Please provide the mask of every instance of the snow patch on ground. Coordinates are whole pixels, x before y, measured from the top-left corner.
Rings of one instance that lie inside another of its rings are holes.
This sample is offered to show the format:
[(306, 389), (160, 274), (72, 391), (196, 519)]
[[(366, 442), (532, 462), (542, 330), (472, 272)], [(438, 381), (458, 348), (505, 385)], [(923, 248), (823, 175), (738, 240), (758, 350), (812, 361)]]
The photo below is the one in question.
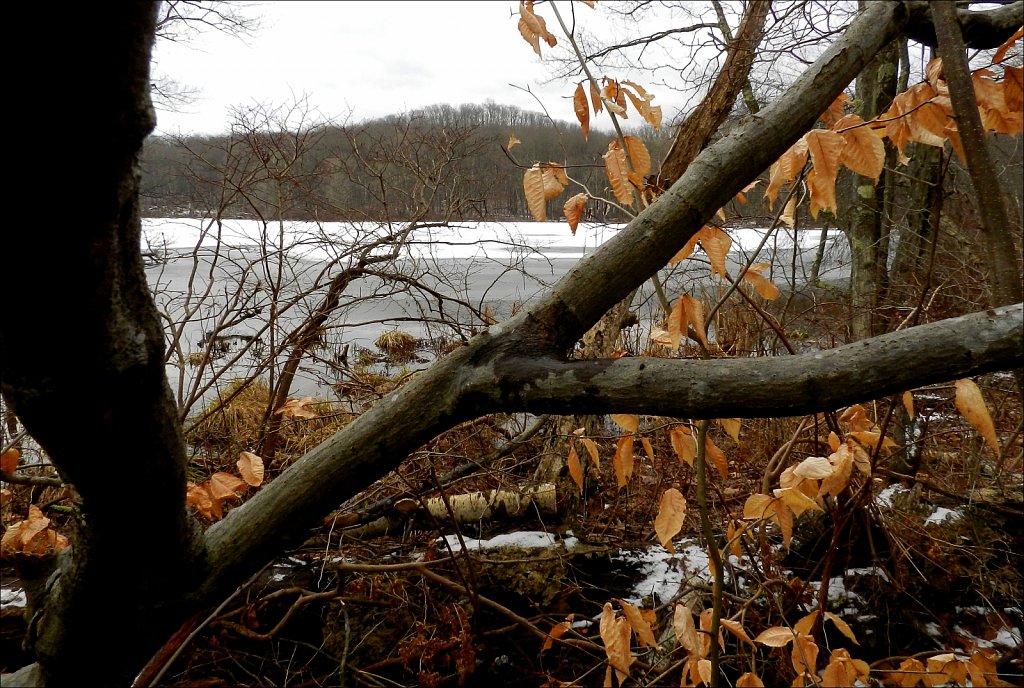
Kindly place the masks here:
[[(527, 549), (553, 547), (561, 544), (570, 549), (579, 542), (570, 532), (564, 538), (557, 535), (539, 531), (523, 531), (498, 535), (488, 540), (479, 540), (471, 538), (462, 538), (469, 550), (479, 550), (503, 547), (514, 547)], [(444, 542), (454, 551), (462, 551), (462, 545), (456, 535), (447, 535), (442, 538), (438, 538), (438, 542)]]
[(684, 581), (695, 577), (709, 584), (712, 580), (707, 552), (695, 543), (689, 543), (677, 548), (676, 554), (672, 554), (660, 546), (653, 546), (645, 551), (622, 551), (613, 558), (621, 561), (638, 563), (641, 568), (641, 579), (633, 588), (633, 595), (625, 599), (630, 603), (640, 605), (655, 596), (659, 603), (664, 603), (678, 594)]
[(5, 588), (0, 590), (0, 608), (15, 607), (25, 607), (27, 604), (27, 597), (25, 591), (20, 589), (9, 589)]

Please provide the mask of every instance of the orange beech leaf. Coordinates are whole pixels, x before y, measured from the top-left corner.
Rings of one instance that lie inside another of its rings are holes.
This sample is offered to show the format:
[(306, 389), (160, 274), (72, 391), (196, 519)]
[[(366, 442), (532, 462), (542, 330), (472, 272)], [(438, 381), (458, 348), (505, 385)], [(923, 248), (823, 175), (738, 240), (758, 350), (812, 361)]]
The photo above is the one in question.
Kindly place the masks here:
[(1019, 29), (1002, 44), (997, 50), (992, 59), (992, 64), (998, 64), (1002, 62), (1009, 49), (1019, 40), (1024, 36), (1024, 27)]
[(826, 126), (833, 129), (839, 128), (835, 125), (843, 117), (844, 109), (844, 105), (850, 100), (847, 94), (843, 91), (832, 103), (828, 108), (819, 118)]
[(739, 444), (739, 436), (741, 428), (741, 419), (737, 418), (724, 418), (716, 420), (738, 446)]
[(816, 675), (816, 668), (818, 651), (818, 647), (811, 636), (801, 634), (796, 637), (791, 654), (791, 661), (794, 669), (798, 675), (809, 674), (813, 676)]
[(617, 479), (617, 483), (620, 488), (626, 485), (631, 477), (633, 469), (634, 457), (634, 444), (632, 435), (619, 438), (617, 442), (615, 454), (613, 458), (613, 466)]
[(706, 347), (709, 346), (704, 328), (704, 314), (703, 303), (698, 299), (690, 295), (683, 295), (679, 300), (687, 324), (692, 328), (697, 339)]
[(1006, 107), (1009, 112), (1019, 115), (1024, 105), (1024, 67), (1005, 66), (1004, 71), (1003, 88)]
[(511, 134), (507, 144), (505, 148), (509, 150), (515, 146), (521, 144), (521, 141), (513, 134)]
[(762, 263), (753, 265), (742, 273), (741, 278), (750, 283), (758, 294), (765, 300), (772, 301), (778, 298), (781, 292), (774, 282), (760, 274), (760, 271), (770, 266), (766, 263)]
[(769, 628), (760, 633), (754, 640), (755, 643), (759, 643), (771, 647), (783, 647), (794, 639), (794, 632), (789, 628), (777, 626)]
[(634, 201), (633, 185), (629, 183), (628, 176), (629, 171), (624, 151), (619, 146), (617, 141), (609, 142), (608, 151), (603, 155), (606, 175), (616, 200), (625, 205), (631, 205)]
[[(533, 167), (525, 172), (523, 181), (525, 196), (532, 216), (538, 221), (544, 221), (546, 217), (546, 201), (558, 196), (568, 183), (563, 167), (557, 165), (536, 163)], [(561, 182), (564, 177), (566, 182)]]
[(650, 106), (648, 102), (640, 98), (630, 90), (623, 88), (622, 91), (632, 104), (641, 117), (646, 120), (649, 112)]
[(635, 414), (611, 414), (611, 419), (624, 431), (630, 433), (636, 433), (639, 426), (639, 416)]
[(687, 242), (668, 262), (669, 265), (673, 265), (684, 260), (690, 256), (695, 248), (699, 237), (699, 233), (692, 235)]
[(740, 560), (743, 556), (743, 549), (741, 543), (741, 538), (746, 529), (746, 525), (740, 521), (730, 520), (727, 529), (728, 546), (731, 553)]
[(817, 479), (821, 479), (829, 477), (833, 472), (834, 468), (831, 462), (826, 457), (808, 457), (802, 461), (795, 468), (794, 473), (802, 478)]
[(573, 614), (569, 614), (564, 621), (555, 624), (549, 632), (541, 648), (541, 652), (545, 652), (553, 646), (555, 640), (560, 638), (571, 629), (571, 626), (574, 616)]
[(602, 96), (605, 102), (605, 106), (611, 111), (615, 112), (626, 118), (628, 117), (626, 110), (626, 101), (624, 93), (617, 81), (606, 78), (604, 80), (605, 84), (601, 91)]
[(916, 688), (926, 672), (925, 665), (918, 660), (913, 658), (904, 659), (895, 671), (886, 672), (887, 685), (892, 685), (901, 688)]
[(262, 458), (255, 454), (247, 451), (242, 451), (236, 464), (243, 479), (249, 485), (255, 487), (262, 484), (264, 477), (264, 464)]
[(1001, 110), (1006, 110), (1002, 83), (996, 81), (992, 78), (993, 74), (990, 70), (982, 69), (972, 73), (972, 82), (977, 103), (980, 107)]
[(863, 406), (859, 404), (854, 404), (846, 409), (840, 416), (839, 420), (849, 425), (851, 429), (856, 431), (865, 430), (870, 430), (874, 425), (867, 416), (866, 412)]
[(692, 612), (688, 606), (681, 603), (675, 605), (673, 616), (673, 628), (677, 642), (681, 646), (691, 653), (697, 653), (699, 649), (698, 637)]
[(584, 138), (588, 140), (590, 121), (590, 112), (585, 91), (582, 82), (576, 88), (573, 101), (574, 105), (574, 110), (581, 127)]
[(772, 504), (775, 513), (774, 519), (778, 526), (782, 535), (784, 547), (788, 550), (791, 544), (793, 525), (793, 512), (786, 503), (779, 499), (775, 499)]
[(937, 675), (937, 677), (946, 677), (942, 680), (937, 682), (933, 681), (930, 685), (941, 685), (951, 680), (956, 682), (960, 685), (966, 685), (968, 672), (966, 665), (966, 661), (960, 658), (953, 653), (945, 653), (927, 659), (928, 673)]
[(728, 234), (716, 227), (705, 225), (699, 232), (699, 240), (702, 248), (710, 260), (712, 268), (712, 275), (720, 275), (723, 279), (727, 277), (726, 258), (731, 247), (732, 241)]
[(822, 672), (822, 677), (826, 686), (853, 686), (858, 684), (867, 685), (870, 672), (870, 667), (865, 661), (852, 659), (848, 651), (843, 648), (838, 648), (831, 654), (829, 663)]
[(241, 479), (231, 474), (224, 472), (215, 472), (207, 482), (209, 491), (212, 497), (216, 500), (224, 500), (239, 497), (239, 493), (246, 489), (246, 483)]
[(306, 397), (300, 400), (296, 399), (288, 399), (285, 403), (274, 411), (274, 415), (284, 415), (301, 418), (317, 418), (318, 414), (307, 407), (314, 402), (313, 397)]
[(1, 454), (0, 455), (0, 471), (9, 475), (15, 472), (19, 462), (21, 454), (17, 448), (11, 448)]
[(719, 620), (722, 627), (723, 627), (739, 639), (750, 644), (754, 644), (745, 631), (741, 623), (737, 621), (723, 618)]
[(649, 647), (656, 647), (657, 643), (650, 624), (643, 616), (640, 609), (624, 600), (617, 599), (632, 630), (636, 634), (642, 645)]
[(575, 483), (577, 484), (581, 494), (584, 486), (582, 466), (578, 455), (574, 447), (570, 447), (569, 454), (567, 460), (567, 465), (570, 475)]
[(674, 555), (675, 550), (671, 540), (681, 531), (686, 516), (686, 499), (676, 488), (669, 488), (663, 494), (660, 500), (659, 510), (654, 522), (655, 533), (664, 548)]
[(725, 453), (712, 441), (710, 437), (705, 436), (705, 454), (715, 466), (719, 475), (723, 480), (728, 478), (728, 462)]
[(696, 454), (696, 441), (689, 429), (683, 426), (673, 426), (669, 431), (670, 440), (673, 448), (681, 462), (684, 462), (693, 467)]
[(873, 450), (878, 446), (880, 439), (882, 448), (890, 451), (898, 448), (898, 445), (890, 438), (886, 436), (884, 438), (879, 432), (873, 431), (853, 431), (849, 435)]
[(651, 160), (650, 155), (645, 145), (642, 140), (634, 136), (626, 135), (623, 138), (632, 168), (634, 174), (639, 177), (639, 183), (634, 182), (635, 185), (642, 188), (644, 179), (651, 173)]
[(566, 219), (570, 227), (572, 235), (575, 235), (578, 225), (582, 218), (588, 201), (588, 195), (585, 193), (579, 193), (567, 200), (563, 207), (563, 211)]
[(764, 684), (760, 678), (755, 674), (751, 672), (746, 672), (737, 679), (736, 684), (736, 688), (764, 688)]
[[(805, 135), (808, 145), (808, 149), (814, 168), (815, 174), (812, 181), (812, 177), (808, 176), (808, 185), (812, 198), (817, 200), (817, 205), (822, 209), (831, 211), (834, 216), (837, 212), (835, 193), (836, 177), (838, 172), (840, 158), (846, 142), (843, 136), (836, 132), (828, 130), (812, 130)], [(812, 203), (812, 217), (817, 217)]]
[(877, 182), (884, 166), (885, 154), (884, 142), (870, 128), (863, 126), (864, 120), (858, 116), (852, 114), (844, 117), (836, 124), (845, 143), (841, 151), (840, 162), (855, 173), (872, 179)]
[(793, 627), (794, 632), (797, 634), (809, 635), (819, 614), (819, 610), (816, 609), (811, 612), (800, 619)]
[(801, 171), (806, 163), (808, 152), (806, 137), (802, 137), (775, 162), (770, 169), (769, 182), (764, 195), (769, 201), (770, 206), (774, 204), (783, 185), (792, 182)]
[(840, 439), (834, 431), (830, 431), (828, 438), (828, 442), (830, 449), (834, 452), (838, 450), (840, 446)]
[(186, 503), (194, 508), (202, 515), (208, 518), (213, 518), (214, 501), (205, 485), (199, 485), (189, 482), (187, 485), (187, 492)]
[(773, 495), (784, 503), (797, 517), (806, 511), (811, 510), (824, 511), (814, 500), (810, 498), (799, 489), (791, 487), (791, 488), (774, 489)]
[(792, 194), (787, 201), (783, 212), (780, 216), (780, 221), (788, 227), (790, 228), (794, 228), (796, 224), (796, 213), (798, 209), (798, 197), (796, 194)]
[[(29, 554), (44, 554), (51, 545), (48, 528), (50, 521), (36, 505), (29, 505), (27, 518), (9, 525), (6, 529), (0, 543), (0, 551), (5, 556), (18, 552)], [(51, 542), (56, 546), (56, 538), (54, 537)]]
[(645, 453), (650, 461), (654, 462), (655, 458), (652, 443), (645, 437), (641, 437), (640, 440)]
[(841, 618), (837, 615), (831, 612), (825, 612), (825, 618), (831, 621), (840, 632), (856, 644), (860, 645), (854, 633), (848, 624)]
[(596, 87), (594, 82), (590, 80), (590, 98), (594, 114), (597, 114), (601, 112), (603, 108), (602, 100), (599, 89)]
[(915, 415), (913, 397), (911, 391), (907, 391), (902, 394), (902, 403), (905, 411), (906, 411), (908, 418), (913, 419)]
[(937, 57), (930, 60), (926, 66), (926, 71), (925, 73), (927, 82), (934, 87), (937, 87), (943, 81), (942, 70), (942, 58)]
[(956, 381), (955, 386), (956, 390), (955, 397), (956, 406), (959, 411), (985, 440), (998, 456), (1000, 450), (998, 438), (992, 420), (980, 389), (971, 379), (962, 379)]
[(518, 27), (522, 36), (533, 48), (537, 55), (541, 57), (540, 38), (544, 40), (551, 48), (557, 44), (556, 38), (547, 30), (545, 19), (533, 12), (533, 0), (520, 1), (519, 11), (520, 17)]
[(603, 609), (599, 624), (600, 635), (604, 644), (609, 664), (622, 674), (628, 674), (631, 665), (635, 659), (630, 652), (630, 626), (626, 619), (616, 617), (610, 603), (606, 602)]
[(817, 496), (821, 497), (827, 495), (837, 496), (848, 486), (854, 463), (854, 456), (847, 446), (843, 445), (835, 452), (829, 458), (833, 466), (833, 472), (821, 482)]
[(773, 504), (776, 500), (772, 497), (768, 495), (758, 493), (748, 497), (745, 503), (743, 513), (743, 519), (752, 520), (770, 519), (774, 517), (774, 511)]
[(597, 445), (591, 438), (581, 438), (581, 441), (591, 457), (594, 465), (600, 466), (600, 460)]

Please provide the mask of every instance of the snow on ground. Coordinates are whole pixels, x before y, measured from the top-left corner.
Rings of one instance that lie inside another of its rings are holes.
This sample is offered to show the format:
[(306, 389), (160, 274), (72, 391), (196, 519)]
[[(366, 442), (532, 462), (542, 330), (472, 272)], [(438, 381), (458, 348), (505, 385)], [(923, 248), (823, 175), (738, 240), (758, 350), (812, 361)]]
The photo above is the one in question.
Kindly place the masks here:
[(20, 589), (10, 589), (4, 588), (0, 590), (0, 609), (10, 607), (25, 607), (27, 603), (27, 597), (25, 591)]
[[(503, 547), (516, 547), (526, 549), (541, 548), (558, 546), (562, 544), (569, 550), (579, 542), (569, 531), (564, 538), (557, 535), (539, 531), (521, 531), (498, 535), (488, 540), (479, 540), (471, 538), (463, 537), (467, 550), (479, 550)], [(438, 539), (438, 543), (445, 542), (454, 551), (462, 551), (462, 546), (457, 535), (447, 535)]]

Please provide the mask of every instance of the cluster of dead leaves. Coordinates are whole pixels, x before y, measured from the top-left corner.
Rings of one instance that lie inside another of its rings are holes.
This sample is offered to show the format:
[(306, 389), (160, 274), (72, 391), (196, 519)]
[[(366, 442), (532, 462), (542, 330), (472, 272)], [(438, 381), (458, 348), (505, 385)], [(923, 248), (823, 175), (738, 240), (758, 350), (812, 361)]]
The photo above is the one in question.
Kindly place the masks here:
[(67, 538), (50, 528), (50, 519), (44, 516), (41, 510), (36, 505), (30, 505), (27, 519), (11, 524), (7, 528), (0, 543), (0, 554), (6, 557), (16, 553), (26, 554), (39, 556), (60, 551), (68, 546), (69, 542)]
[(223, 517), (223, 504), (227, 501), (237, 499), (250, 487), (257, 487), (262, 484), (264, 476), (264, 466), (262, 458), (252, 452), (242, 451), (236, 464), (241, 477), (222, 471), (215, 472), (209, 479), (199, 484), (187, 483), (187, 503), (193, 507), (197, 513), (212, 521)]
[(997, 653), (990, 649), (976, 650), (970, 657), (955, 653), (946, 653), (938, 654), (927, 659), (927, 665), (915, 658), (907, 658), (894, 670), (886, 672), (886, 684), (898, 688), (915, 688), (922, 682), (927, 686), (941, 686), (948, 685), (952, 682), (965, 687), (968, 683), (973, 686), (999, 688), (1013, 685), (999, 678), (996, 665)]
[[(888, 110), (868, 123), (855, 114), (843, 114), (849, 97), (842, 93), (819, 118), (827, 128), (812, 130), (803, 136), (772, 165), (765, 197), (774, 205), (782, 186), (791, 185), (802, 172), (810, 157), (811, 166), (806, 175), (811, 216), (816, 218), (822, 209), (837, 214), (835, 185), (840, 166), (844, 166), (857, 174), (877, 181), (884, 166), (885, 150), (883, 139), (888, 138), (898, 151), (898, 163), (909, 163), (905, 150), (909, 142), (942, 148), (948, 140), (962, 161), (964, 157), (947, 85), (942, 76), (941, 57), (931, 60), (926, 70), (926, 79), (896, 96)], [(986, 131), (1013, 136), (1024, 132), (1024, 68), (1001, 64), (1007, 52), (1022, 36), (1022, 29), (1018, 31), (997, 50), (991, 66), (1003, 68), (1001, 78), (992, 68), (978, 69), (971, 74), (982, 123)], [(796, 196), (792, 194), (780, 219), (791, 227), (795, 224)]]

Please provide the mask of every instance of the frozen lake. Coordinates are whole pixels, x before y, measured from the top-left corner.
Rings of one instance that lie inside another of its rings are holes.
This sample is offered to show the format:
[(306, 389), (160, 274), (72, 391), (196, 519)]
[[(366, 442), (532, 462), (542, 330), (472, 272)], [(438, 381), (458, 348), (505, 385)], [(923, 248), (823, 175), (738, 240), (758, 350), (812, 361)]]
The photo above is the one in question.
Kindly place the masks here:
[[(290, 222), (264, 225), (253, 220), (227, 220), (218, 225), (183, 218), (163, 219), (143, 219), (143, 250), (150, 256), (149, 283), (171, 334), (168, 373), (182, 403), (195, 388), (196, 376), (208, 377), (216, 366), (186, 364), (210, 332), (229, 339), (223, 361), (231, 360), (231, 347), (255, 340), (261, 347), (244, 352), (234, 364), (237, 374), (245, 374), (269, 348), (280, 347), (294, 327), (319, 307), (333, 276), (357, 264), (360, 256), (351, 250), (399, 228), (367, 224)], [(623, 225), (581, 224), (574, 236), (564, 222), (479, 222), (418, 229), (396, 255), (378, 263), (344, 288), (324, 333), (320, 355), (326, 360), (339, 359), (344, 350), (374, 349), (373, 342), (383, 330), (400, 329), (425, 339), (452, 338), (469, 335), (479, 323), (468, 307), (490, 311), (499, 321), (556, 282), (574, 264), (620, 230)], [(771, 263), (771, 276), (783, 290), (795, 269), (796, 283), (806, 283), (820, 237), (818, 230), (801, 230), (795, 242), (792, 231), (782, 228), (767, 240), (756, 261)], [(711, 285), (706, 257), (698, 250), (693, 258), (661, 272), (670, 298)], [(730, 274), (736, 274), (766, 236), (763, 228), (726, 229), (733, 242), (728, 259)], [(839, 283), (848, 278), (846, 241), (840, 233), (830, 234), (821, 279)], [(309, 362), (299, 373), (294, 396), (325, 393), (324, 363)], [(657, 309), (652, 288), (642, 288), (637, 307), (641, 318)], [(385, 253), (383, 245), (364, 254), (372, 259)], [(281, 327), (267, 328), (268, 318), (273, 312)], [(391, 273), (405, 276), (406, 282), (385, 279)], [(461, 330), (449, 326), (452, 321), (463, 324)]]

